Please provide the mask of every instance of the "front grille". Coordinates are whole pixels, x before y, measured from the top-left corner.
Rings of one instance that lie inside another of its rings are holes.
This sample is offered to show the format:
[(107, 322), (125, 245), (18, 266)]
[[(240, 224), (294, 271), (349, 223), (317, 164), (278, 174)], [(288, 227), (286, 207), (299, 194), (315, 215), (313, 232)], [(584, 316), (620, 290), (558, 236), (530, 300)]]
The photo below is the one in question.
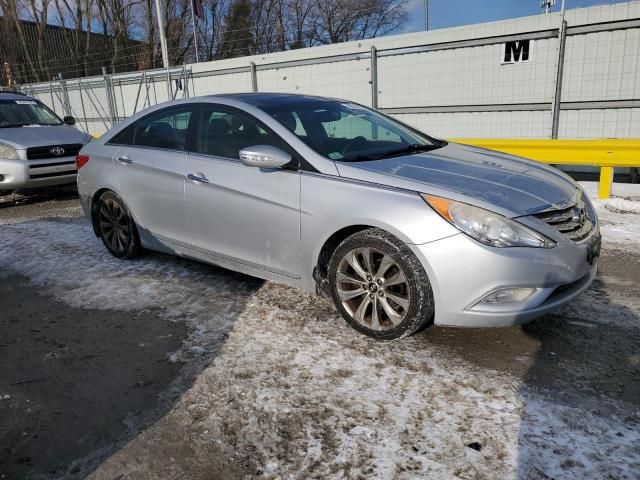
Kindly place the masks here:
[(68, 171), (53, 172), (49, 173), (37, 174), (30, 174), (29, 177), (31, 179), (38, 179), (51, 178), (63, 176), (75, 175), (77, 172), (74, 170), (66, 170)]
[(58, 166), (69, 165), (74, 165), (74, 167), (76, 162), (75, 160), (71, 160), (69, 161), (63, 161), (50, 163), (40, 164), (36, 164), (30, 165), (30, 170), (38, 169), (47, 168)]
[(594, 227), (592, 220), (589, 217), (589, 213), (582, 199), (578, 203), (568, 208), (544, 212), (534, 215), (559, 231), (571, 240), (578, 242), (588, 237)]
[(56, 158), (74, 156), (78, 154), (83, 145), (81, 144), (65, 144), (61, 145), (53, 145), (34, 147), (27, 148), (27, 159), (31, 160), (35, 160)]

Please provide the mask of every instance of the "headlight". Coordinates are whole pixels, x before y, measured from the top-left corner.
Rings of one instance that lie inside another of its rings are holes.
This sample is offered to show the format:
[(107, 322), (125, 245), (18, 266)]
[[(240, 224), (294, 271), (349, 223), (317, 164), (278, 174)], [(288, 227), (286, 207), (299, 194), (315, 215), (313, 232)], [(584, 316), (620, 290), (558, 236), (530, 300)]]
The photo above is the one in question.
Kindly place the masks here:
[(0, 158), (5, 159), (13, 160), (15, 159), (19, 159), (18, 153), (17, 153), (16, 149), (7, 145), (3, 144), (0, 143)]
[(423, 199), (446, 220), (463, 232), (482, 243), (496, 247), (528, 247), (551, 248), (557, 245), (554, 241), (520, 223), (503, 216), (478, 207), (444, 198), (426, 195), (422, 194)]

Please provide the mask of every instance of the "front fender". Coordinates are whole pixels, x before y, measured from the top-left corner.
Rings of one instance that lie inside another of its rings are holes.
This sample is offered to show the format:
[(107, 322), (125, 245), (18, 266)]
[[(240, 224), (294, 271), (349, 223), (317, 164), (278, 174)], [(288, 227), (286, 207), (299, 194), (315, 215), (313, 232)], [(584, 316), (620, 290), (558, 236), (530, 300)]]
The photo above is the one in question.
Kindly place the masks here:
[(303, 288), (312, 291), (316, 288), (313, 273), (323, 246), (335, 233), (346, 228), (357, 226), (380, 228), (392, 234), (407, 244), (424, 244), (457, 234), (458, 230), (443, 219), (425, 203), (418, 193), (334, 176), (303, 173), (301, 185), (301, 237), (303, 268)]

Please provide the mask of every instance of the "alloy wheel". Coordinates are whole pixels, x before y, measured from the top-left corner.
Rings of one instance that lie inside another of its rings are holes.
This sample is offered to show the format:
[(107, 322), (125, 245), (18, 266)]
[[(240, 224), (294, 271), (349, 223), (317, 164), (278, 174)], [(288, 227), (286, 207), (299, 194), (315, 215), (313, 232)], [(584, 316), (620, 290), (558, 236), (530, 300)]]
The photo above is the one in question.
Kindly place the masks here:
[(335, 278), (337, 294), (344, 308), (356, 322), (371, 330), (382, 331), (393, 329), (405, 319), (410, 306), (410, 290), (406, 274), (398, 264), (390, 255), (372, 247), (353, 249), (346, 253), (340, 261)]
[(101, 233), (103, 238), (113, 251), (120, 253), (124, 253), (130, 244), (132, 232), (126, 211), (122, 207), (118, 202), (113, 199), (109, 198), (102, 201), (100, 206), (98, 219)]

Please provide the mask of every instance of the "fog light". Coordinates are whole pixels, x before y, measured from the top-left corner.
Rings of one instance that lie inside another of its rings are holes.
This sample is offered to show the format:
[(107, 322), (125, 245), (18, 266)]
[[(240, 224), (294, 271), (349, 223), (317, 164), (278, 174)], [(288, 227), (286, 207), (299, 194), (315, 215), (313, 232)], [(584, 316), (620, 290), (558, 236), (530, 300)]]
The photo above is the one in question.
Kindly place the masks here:
[(509, 288), (504, 288), (496, 290), (490, 293), (477, 302), (476, 305), (487, 304), (504, 304), (519, 303), (523, 302), (529, 298), (538, 290), (537, 288), (517, 287), (513, 287)]
[(1, 175), (0, 173), (0, 183), (2, 183), (5, 179), (4, 175)]

